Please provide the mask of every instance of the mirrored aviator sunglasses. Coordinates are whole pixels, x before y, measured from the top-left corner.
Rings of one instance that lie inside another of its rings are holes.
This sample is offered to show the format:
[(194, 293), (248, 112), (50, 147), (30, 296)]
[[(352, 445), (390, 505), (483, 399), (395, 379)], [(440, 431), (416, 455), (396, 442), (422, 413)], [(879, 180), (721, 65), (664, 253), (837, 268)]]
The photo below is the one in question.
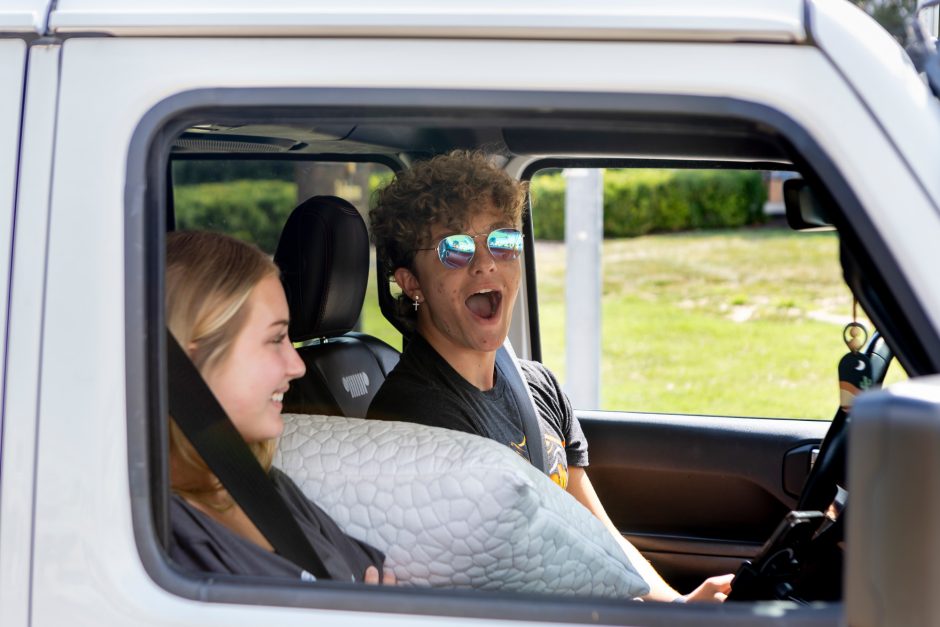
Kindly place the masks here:
[(517, 259), (523, 250), (523, 242), (522, 233), (516, 229), (497, 229), (488, 234), (473, 236), (466, 234), (457, 234), (446, 237), (441, 240), (436, 249), (441, 262), (446, 268), (459, 269), (469, 265), (476, 251), (476, 239), (485, 235), (487, 247), (495, 260), (500, 261), (511, 261)]

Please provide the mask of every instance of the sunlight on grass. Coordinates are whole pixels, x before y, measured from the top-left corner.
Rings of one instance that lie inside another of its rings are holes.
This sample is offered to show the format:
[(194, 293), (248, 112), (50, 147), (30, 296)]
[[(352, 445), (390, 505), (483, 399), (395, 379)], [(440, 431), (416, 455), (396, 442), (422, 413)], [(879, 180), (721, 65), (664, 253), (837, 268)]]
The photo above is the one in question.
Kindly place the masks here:
[[(832, 419), (838, 400), (837, 363), (847, 349), (841, 339), (842, 327), (851, 320), (852, 298), (841, 277), (836, 233), (796, 233), (786, 229), (767, 228), (654, 236), (605, 241), (602, 324), (602, 409), (770, 417)], [(565, 382), (564, 317), (564, 245), (539, 242), (536, 249), (543, 361)], [(895, 365), (888, 381), (905, 377)]]
[[(650, 236), (604, 242), (603, 320), (602, 409), (625, 411), (690, 413), (739, 416), (832, 419), (838, 403), (837, 363), (847, 350), (841, 339), (842, 327), (851, 320), (852, 298), (843, 281), (838, 260), (838, 240), (834, 233), (796, 233), (786, 229), (765, 228)], [(564, 384), (565, 378), (565, 247), (555, 242), (536, 243), (542, 359)], [(401, 337), (382, 317), (375, 293), (375, 278), (371, 272), (361, 328), (400, 349)], [(889, 372), (889, 383), (907, 377), (896, 363)], [(868, 319), (861, 320), (872, 331)]]

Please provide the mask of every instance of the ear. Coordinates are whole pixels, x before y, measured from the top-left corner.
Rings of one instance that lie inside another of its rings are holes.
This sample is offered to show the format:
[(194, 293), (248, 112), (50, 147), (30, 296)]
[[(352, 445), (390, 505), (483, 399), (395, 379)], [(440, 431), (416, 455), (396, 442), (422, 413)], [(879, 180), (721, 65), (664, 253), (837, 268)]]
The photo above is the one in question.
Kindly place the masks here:
[(398, 286), (410, 300), (414, 300), (415, 294), (420, 291), (420, 283), (416, 275), (411, 270), (401, 267), (396, 269), (393, 276)]

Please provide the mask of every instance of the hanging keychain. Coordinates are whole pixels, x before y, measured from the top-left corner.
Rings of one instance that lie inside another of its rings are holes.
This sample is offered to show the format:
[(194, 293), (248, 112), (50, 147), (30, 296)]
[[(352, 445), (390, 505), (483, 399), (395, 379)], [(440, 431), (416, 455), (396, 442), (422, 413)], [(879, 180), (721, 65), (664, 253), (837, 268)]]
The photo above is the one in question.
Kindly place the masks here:
[(872, 368), (868, 356), (860, 352), (868, 340), (868, 334), (866, 328), (856, 320), (857, 300), (853, 303), (853, 321), (845, 326), (843, 330), (843, 339), (850, 351), (840, 360), (838, 368), (840, 395), (840, 405), (844, 411), (849, 412), (856, 396), (861, 392), (872, 387)]

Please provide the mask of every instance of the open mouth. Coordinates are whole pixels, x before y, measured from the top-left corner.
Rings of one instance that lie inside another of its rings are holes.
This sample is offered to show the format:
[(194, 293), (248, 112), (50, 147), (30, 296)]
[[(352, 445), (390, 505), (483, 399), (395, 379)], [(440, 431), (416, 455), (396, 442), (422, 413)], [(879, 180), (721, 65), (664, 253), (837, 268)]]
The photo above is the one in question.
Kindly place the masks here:
[(477, 292), (468, 297), (465, 302), (466, 305), (474, 315), (484, 319), (492, 319), (498, 315), (502, 298), (501, 292), (490, 289), (485, 289)]

